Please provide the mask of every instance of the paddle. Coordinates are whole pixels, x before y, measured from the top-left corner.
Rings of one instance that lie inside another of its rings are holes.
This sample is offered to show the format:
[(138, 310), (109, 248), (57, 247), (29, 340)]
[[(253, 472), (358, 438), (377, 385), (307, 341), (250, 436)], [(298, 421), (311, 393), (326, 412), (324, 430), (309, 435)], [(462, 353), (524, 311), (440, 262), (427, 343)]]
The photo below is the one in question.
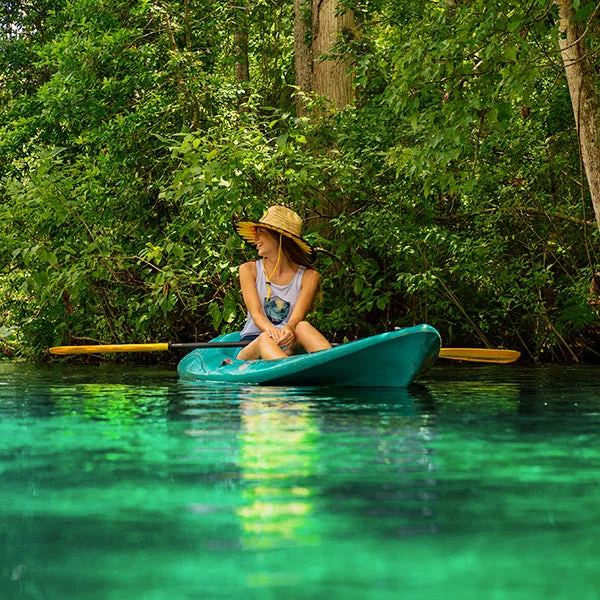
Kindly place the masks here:
[[(50, 348), (49, 353), (57, 355), (106, 353), (127, 352), (144, 352), (165, 351), (182, 349), (187, 350), (202, 348), (217, 348), (240, 347), (246, 346), (249, 342), (202, 342), (180, 343), (168, 342), (170, 343), (136, 344), (126, 344), (75, 346), (59, 346)], [(509, 350), (463, 348), (440, 348), (439, 358), (476, 362), (499, 363), (508, 363), (516, 361), (520, 355), (519, 351)]]
[(516, 361), (520, 356), (520, 352), (514, 350), (492, 349), (460, 348), (440, 348), (439, 357), (455, 360), (459, 360), (477, 362), (502, 363), (510, 363)]

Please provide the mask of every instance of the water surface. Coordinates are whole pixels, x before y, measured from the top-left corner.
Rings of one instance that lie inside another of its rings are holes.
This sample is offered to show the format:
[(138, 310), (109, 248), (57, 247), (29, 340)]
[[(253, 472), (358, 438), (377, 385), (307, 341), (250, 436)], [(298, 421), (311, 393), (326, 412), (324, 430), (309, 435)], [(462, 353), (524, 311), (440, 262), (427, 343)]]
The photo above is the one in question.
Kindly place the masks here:
[(167, 599), (390, 599), (491, 598), (495, 599), (600, 598), (600, 385), (594, 367), (528, 368), (509, 366), (438, 365), (411, 390), (348, 390), (214, 386), (180, 382), (173, 370), (162, 368), (0, 365), (0, 599), (154, 600)]

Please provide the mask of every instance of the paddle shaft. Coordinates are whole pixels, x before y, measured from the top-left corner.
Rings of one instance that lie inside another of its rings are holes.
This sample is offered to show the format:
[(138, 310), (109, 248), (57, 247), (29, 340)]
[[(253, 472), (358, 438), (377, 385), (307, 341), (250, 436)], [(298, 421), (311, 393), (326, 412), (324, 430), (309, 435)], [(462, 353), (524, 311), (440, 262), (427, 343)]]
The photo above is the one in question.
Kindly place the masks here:
[[(250, 342), (244, 341), (236, 342), (195, 342), (181, 343), (177, 342), (146, 344), (125, 344), (78, 346), (61, 346), (49, 348), (49, 353), (56, 355), (79, 354), (113, 353), (122, 352), (149, 352), (179, 350), (189, 350), (201, 348), (233, 348), (246, 346)], [(480, 349), (473, 348), (440, 348), (439, 358), (475, 362), (499, 363), (504, 364), (516, 361), (521, 356), (519, 352), (512, 350)]]
[(124, 344), (102, 345), (61, 346), (49, 348), (49, 352), (56, 355), (79, 354), (112, 353), (125, 352), (125, 353), (144, 352), (155, 352), (175, 350), (189, 350), (201, 348), (211, 348), (244, 347), (250, 342), (245, 341), (240, 341), (238, 342), (194, 342), (182, 343), (176, 342), (160, 343), (138, 344)]

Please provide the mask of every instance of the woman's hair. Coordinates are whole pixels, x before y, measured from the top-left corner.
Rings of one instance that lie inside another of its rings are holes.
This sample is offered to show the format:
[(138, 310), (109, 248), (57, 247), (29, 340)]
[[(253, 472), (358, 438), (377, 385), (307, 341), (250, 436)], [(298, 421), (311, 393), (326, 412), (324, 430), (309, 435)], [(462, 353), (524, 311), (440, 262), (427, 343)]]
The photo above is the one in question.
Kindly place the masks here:
[(263, 231), (268, 232), (278, 243), (281, 239), (281, 247), (283, 252), (290, 261), (301, 266), (311, 266), (305, 254), (302, 250), (293, 240), (286, 236), (268, 228), (263, 228)]
[(306, 255), (295, 242), (286, 236), (281, 235), (282, 250), (290, 261), (299, 265), (306, 266), (310, 266), (310, 264), (306, 257)]

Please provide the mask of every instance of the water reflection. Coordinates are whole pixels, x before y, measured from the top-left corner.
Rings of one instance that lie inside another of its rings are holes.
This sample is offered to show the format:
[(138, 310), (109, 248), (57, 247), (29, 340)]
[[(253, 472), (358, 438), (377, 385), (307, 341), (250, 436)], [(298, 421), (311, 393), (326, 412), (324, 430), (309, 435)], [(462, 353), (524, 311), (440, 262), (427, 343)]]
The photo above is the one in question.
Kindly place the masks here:
[(54, 398), (56, 408), (64, 414), (78, 415), (90, 419), (117, 421), (122, 424), (135, 422), (142, 417), (165, 418), (168, 410), (169, 390), (168, 386), (142, 386), (126, 385), (115, 383), (84, 383), (74, 386), (50, 386), (49, 393)]
[(273, 548), (286, 544), (310, 545), (318, 543), (318, 534), (311, 518), (314, 508), (314, 498), (317, 491), (313, 484), (319, 461), (318, 447), (319, 431), (314, 408), (311, 403), (297, 399), (291, 401), (283, 395), (268, 393), (259, 389), (242, 397), (241, 411), (240, 454), (239, 463), (241, 470), (241, 505), (236, 512), (241, 522), (243, 547), (248, 549)]
[[(211, 412), (215, 405), (227, 403), (228, 433), (236, 438), (236, 450), (221, 448), (221, 457), (236, 461), (228, 467), (231, 482), (238, 492), (235, 511), (240, 527), (240, 547), (247, 551), (319, 546), (324, 530), (342, 523), (368, 520), (373, 530), (384, 537), (410, 536), (435, 533), (436, 473), (436, 454), (433, 446), (437, 437), (434, 400), (425, 387), (408, 390), (360, 390), (276, 388), (221, 389), (208, 401), (204, 387), (185, 384), (189, 398), (180, 408), (181, 414), (193, 417), (193, 424), (184, 432), (201, 443), (194, 452), (206, 452), (224, 432), (220, 429), (214, 430)], [(189, 509), (197, 514), (212, 514), (220, 509), (199, 496)], [(360, 529), (348, 533), (353, 537)]]
[(331, 397), (323, 417), (322, 427), (328, 439), (329, 452), (326, 459), (328, 478), (326, 493), (329, 509), (347, 516), (351, 522), (361, 522), (360, 532), (364, 531), (365, 522), (374, 535), (385, 539), (436, 533), (437, 527), (435, 522), (437, 495), (435, 440), (437, 436), (434, 405), (427, 388), (416, 387), (408, 390), (376, 390), (346, 391), (346, 398), (337, 394)]
[(305, 390), (302, 398), (255, 392), (243, 405), (242, 457), (244, 481), (254, 482), (242, 492), (252, 502), (237, 513), (243, 518), (245, 547), (275, 546), (294, 542), (301, 545), (318, 544), (323, 521), (368, 520), (373, 530), (384, 537), (411, 536), (435, 532), (436, 472), (435, 453), (431, 446), (435, 438), (432, 399), (425, 388), (409, 390)]
[(521, 386), (518, 382), (453, 381), (451, 385), (429, 385), (429, 394), (432, 401), (431, 406), (435, 406), (435, 412), (439, 414), (450, 413), (467, 413), (472, 415), (491, 414), (489, 413), (502, 414), (515, 413), (519, 410), (521, 398)]
[(116, 420), (131, 422), (140, 417), (165, 417), (176, 376), (169, 371), (144, 369), (133, 367), (89, 367), (41, 366), (17, 363), (0, 364), (0, 408), (3, 416), (33, 416), (72, 415), (91, 419)]

